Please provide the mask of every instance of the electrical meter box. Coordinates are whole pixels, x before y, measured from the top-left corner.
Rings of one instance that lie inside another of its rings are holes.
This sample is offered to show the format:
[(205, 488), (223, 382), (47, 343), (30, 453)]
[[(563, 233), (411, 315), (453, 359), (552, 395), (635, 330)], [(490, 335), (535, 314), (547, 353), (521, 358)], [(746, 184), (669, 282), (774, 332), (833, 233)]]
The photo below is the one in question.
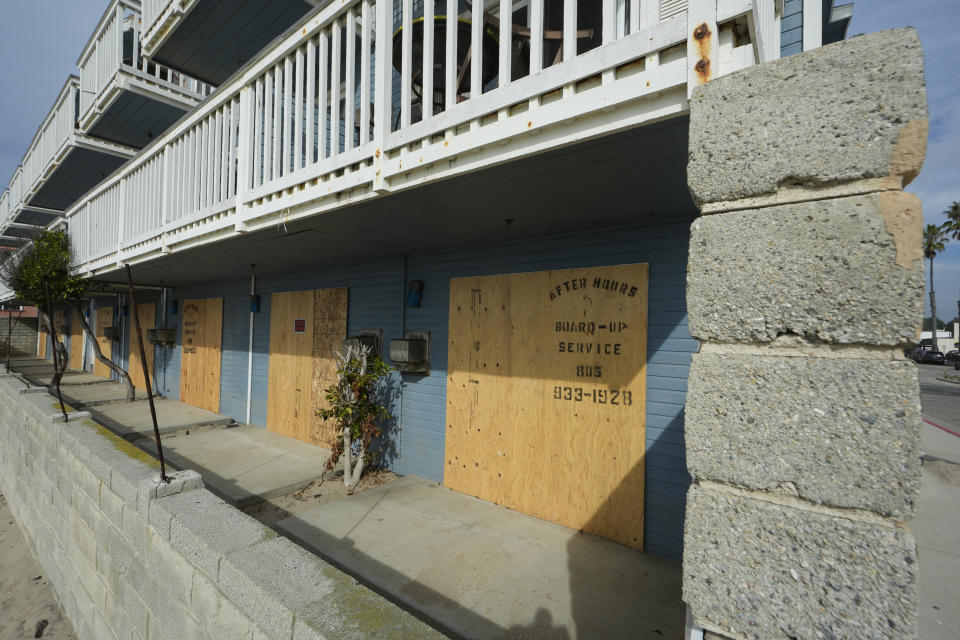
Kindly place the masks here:
[(147, 341), (153, 345), (168, 346), (172, 346), (175, 344), (176, 336), (176, 329), (148, 329), (146, 333)]
[(429, 331), (406, 331), (403, 339), (395, 339), (390, 341), (390, 359), (399, 371), (406, 373), (412, 373), (429, 374), (429, 357), (430, 335)]
[(103, 332), (103, 336), (111, 340), (118, 341), (120, 338), (120, 331), (118, 327), (114, 326), (104, 327)]
[(363, 329), (354, 335), (350, 335), (347, 339), (343, 341), (344, 352), (348, 345), (352, 343), (368, 347), (370, 357), (382, 357), (381, 345), (382, 343), (382, 330), (378, 329)]

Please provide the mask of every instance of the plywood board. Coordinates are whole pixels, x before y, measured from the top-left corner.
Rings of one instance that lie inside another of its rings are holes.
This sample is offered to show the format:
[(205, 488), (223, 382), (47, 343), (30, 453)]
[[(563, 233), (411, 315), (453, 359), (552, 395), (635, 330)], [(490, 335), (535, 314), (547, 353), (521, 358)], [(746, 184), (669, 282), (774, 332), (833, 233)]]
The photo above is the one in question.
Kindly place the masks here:
[[(95, 334), (102, 354), (107, 360), (112, 360), (112, 340), (104, 335), (104, 329), (113, 326), (113, 308), (101, 306), (96, 309), (96, 323)], [(110, 368), (95, 359), (93, 373), (98, 376), (110, 379), (112, 373)]]
[(329, 448), (333, 441), (335, 433), (335, 423), (331, 420), (323, 420), (317, 413), (320, 409), (330, 407), (325, 397), (327, 389), (337, 382), (337, 361), (335, 352), (341, 349), (342, 343), (347, 334), (347, 312), (348, 288), (336, 288), (338, 289), (314, 290), (313, 296), (312, 390), (311, 405), (311, 421), (308, 441)]
[(184, 300), (183, 306), (183, 326), (181, 340), (181, 356), (180, 401), (210, 411), (219, 412), (220, 398), (222, 324), (222, 298)]
[(46, 358), (47, 351), (48, 335), (45, 324), (41, 320), (38, 325), (39, 326), (37, 356), (41, 358)]
[(559, 524), (593, 533), (641, 550), (643, 546), (643, 523), (648, 265), (637, 264), (451, 280), (444, 484), (449, 487)]
[(82, 370), (83, 362), (83, 352), (84, 336), (79, 312), (74, 309), (71, 313), (70, 332), (70, 348), (69, 361), (68, 365), (70, 369), (78, 370)]
[[(143, 345), (146, 358), (147, 367), (153, 380), (154, 373), (153, 369), (154, 361), (154, 346), (146, 340), (148, 330), (155, 328), (156, 316), (156, 303), (144, 303), (136, 305), (142, 335), (144, 341)], [(131, 323), (129, 342), (129, 374), (134, 385), (138, 389), (145, 391), (147, 387), (143, 369), (135, 326)]]
[(327, 447), (331, 447), (334, 431), (333, 425), (322, 420), (315, 414), (319, 409), (326, 406), (324, 390), (336, 382), (336, 363), (334, 352), (346, 336), (348, 289), (333, 289), (276, 293), (271, 296), (270, 348), (267, 428), (272, 431), (307, 442)]

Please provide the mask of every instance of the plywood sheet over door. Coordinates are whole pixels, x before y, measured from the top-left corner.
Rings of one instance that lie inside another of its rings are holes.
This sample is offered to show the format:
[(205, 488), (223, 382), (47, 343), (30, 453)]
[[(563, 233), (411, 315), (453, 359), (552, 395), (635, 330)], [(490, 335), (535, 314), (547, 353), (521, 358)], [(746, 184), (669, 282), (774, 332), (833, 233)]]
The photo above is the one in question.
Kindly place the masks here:
[(68, 365), (70, 369), (78, 370), (82, 370), (84, 336), (79, 312), (75, 308), (71, 311), (70, 334), (70, 348), (69, 361)]
[(267, 426), (269, 430), (310, 443), (330, 447), (333, 440), (333, 425), (322, 420), (315, 414), (319, 408), (326, 406), (324, 390), (336, 382), (336, 361), (333, 352), (339, 348), (346, 335), (348, 290), (344, 288), (275, 293), (271, 298), (269, 380)]
[(223, 298), (185, 300), (183, 304), (183, 318), (180, 386), (180, 401), (209, 411), (218, 412), (220, 403), (222, 317)]
[[(101, 306), (96, 309), (96, 325), (95, 334), (102, 354), (107, 360), (112, 360), (112, 340), (104, 335), (104, 329), (113, 326), (113, 307)], [(111, 378), (111, 369), (95, 358), (93, 373), (98, 376), (106, 378)]]
[(46, 358), (47, 352), (48, 335), (45, 323), (41, 319), (38, 323), (39, 330), (38, 335), (38, 341), (37, 356), (41, 358)]
[(643, 549), (643, 529), (647, 298), (648, 265), (627, 265), (451, 280), (444, 484), (451, 488), (545, 519)]
[[(138, 317), (144, 341), (143, 345), (146, 358), (147, 367), (153, 381), (154, 346), (146, 340), (147, 331), (155, 328), (156, 316), (156, 303), (143, 303), (137, 305)], [(146, 384), (135, 326), (131, 323), (129, 342), (129, 372), (132, 382), (137, 389), (146, 391)]]

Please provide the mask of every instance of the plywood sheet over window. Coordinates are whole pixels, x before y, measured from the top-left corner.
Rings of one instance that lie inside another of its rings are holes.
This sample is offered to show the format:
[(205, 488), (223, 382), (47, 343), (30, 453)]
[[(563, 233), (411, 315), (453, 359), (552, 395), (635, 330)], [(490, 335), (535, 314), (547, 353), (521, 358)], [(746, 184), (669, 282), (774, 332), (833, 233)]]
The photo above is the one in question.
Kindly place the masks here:
[(333, 443), (334, 426), (316, 416), (317, 409), (326, 406), (325, 389), (336, 382), (336, 362), (334, 354), (346, 336), (348, 288), (275, 293), (271, 298), (269, 381), (267, 426), (269, 430), (310, 443), (328, 447)]
[[(156, 303), (143, 303), (137, 305), (138, 317), (144, 342), (144, 352), (146, 356), (147, 367), (153, 380), (154, 346), (146, 340), (147, 331), (155, 328), (156, 316)], [(136, 388), (145, 391), (147, 389), (135, 326), (131, 323), (129, 342), (129, 373), (132, 382)]]
[(643, 549), (643, 524), (648, 267), (644, 264), (455, 279), (451, 280), (444, 484), (450, 488), (539, 517)]
[[(113, 327), (113, 307), (101, 306), (96, 309), (96, 326), (95, 333), (100, 350), (103, 356), (108, 360), (112, 360), (112, 340), (104, 335), (104, 330), (109, 327)], [(95, 375), (106, 378), (110, 378), (112, 373), (109, 367), (105, 365), (98, 360), (95, 360), (93, 372)]]
[(81, 370), (83, 365), (83, 350), (84, 336), (79, 312), (75, 309), (71, 311), (70, 334), (70, 341), (69, 368), (76, 370)]
[(181, 340), (181, 350), (180, 402), (218, 413), (220, 402), (222, 317), (223, 298), (185, 300), (183, 304), (183, 324)]

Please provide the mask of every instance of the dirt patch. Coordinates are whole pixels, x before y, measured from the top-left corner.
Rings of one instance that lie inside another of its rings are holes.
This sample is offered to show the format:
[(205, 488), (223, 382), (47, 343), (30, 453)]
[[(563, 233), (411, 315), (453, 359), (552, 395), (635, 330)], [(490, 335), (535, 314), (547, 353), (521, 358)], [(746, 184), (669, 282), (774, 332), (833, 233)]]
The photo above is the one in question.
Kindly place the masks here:
[(244, 512), (271, 528), (279, 521), (291, 516), (298, 515), (321, 505), (346, 498), (350, 496), (388, 483), (398, 478), (392, 471), (381, 469), (374, 469), (365, 473), (360, 482), (354, 487), (348, 490), (343, 484), (342, 471), (329, 472), (322, 480), (317, 480), (301, 490), (286, 495), (273, 498), (244, 509)]
[[(6, 639), (39, 637), (57, 640), (75, 640), (76, 637), (70, 624), (65, 618), (51, 587), (42, 573), (27, 542), (15, 521), (4, 496), (0, 495), (0, 638)], [(42, 636), (37, 635), (36, 635), (42, 626)]]

